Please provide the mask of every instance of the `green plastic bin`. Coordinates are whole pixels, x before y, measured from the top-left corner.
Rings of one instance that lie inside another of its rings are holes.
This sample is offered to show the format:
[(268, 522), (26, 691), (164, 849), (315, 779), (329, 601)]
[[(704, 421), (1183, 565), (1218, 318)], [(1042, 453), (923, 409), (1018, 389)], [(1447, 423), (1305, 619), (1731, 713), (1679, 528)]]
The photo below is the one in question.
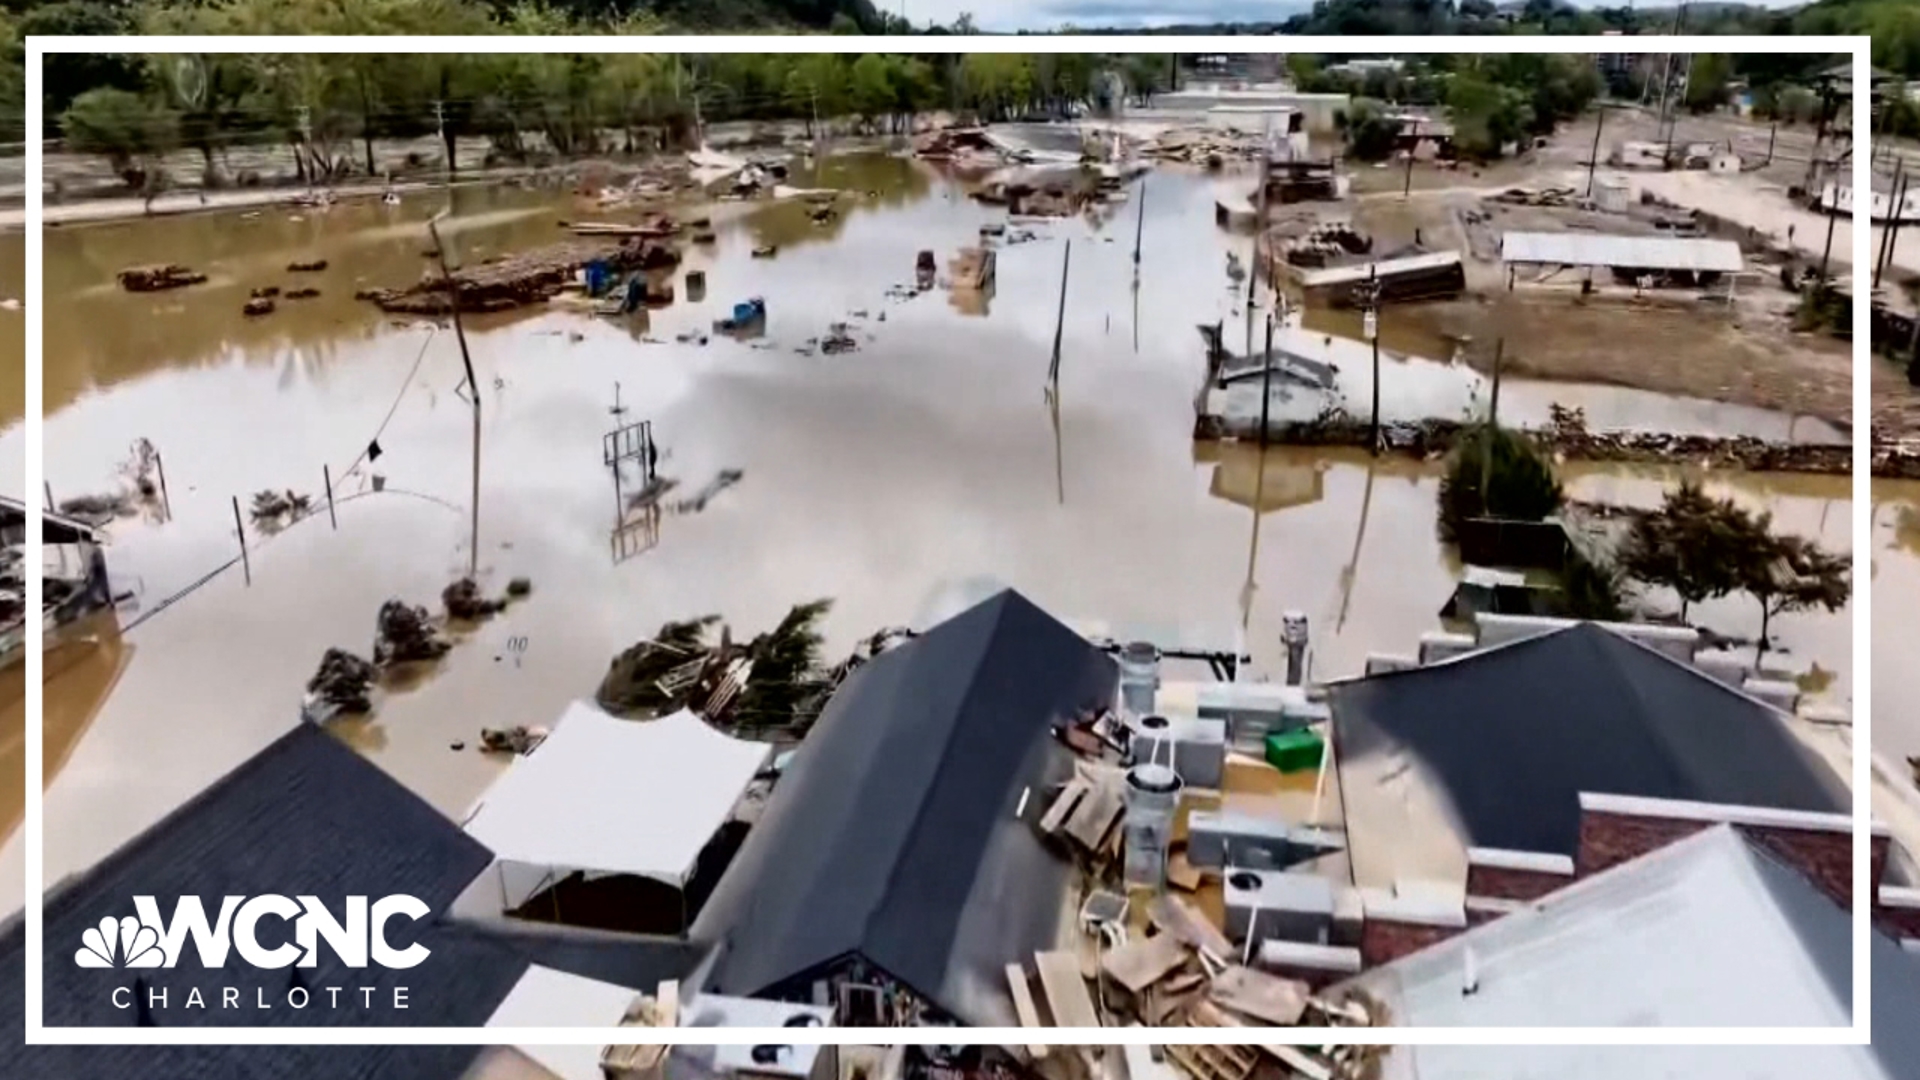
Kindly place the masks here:
[(1314, 732), (1304, 730), (1267, 735), (1265, 756), (1269, 763), (1284, 773), (1289, 773), (1319, 768), (1325, 751), (1324, 740)]

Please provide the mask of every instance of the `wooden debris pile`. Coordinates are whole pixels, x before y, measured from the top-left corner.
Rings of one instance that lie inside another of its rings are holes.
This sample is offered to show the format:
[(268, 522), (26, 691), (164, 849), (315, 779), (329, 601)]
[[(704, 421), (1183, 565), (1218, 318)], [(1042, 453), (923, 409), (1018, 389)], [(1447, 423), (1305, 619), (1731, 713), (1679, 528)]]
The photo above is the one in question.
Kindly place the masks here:
[(307, 715), (320, 718), (336, 713), (364, 714), (371, 711), (370, 693), (376, 671), (372, 663), (346, 650), (330, 646), (325, 653), (317, 671), (306, 685), (307, 695), (305, 710)]
[(207, 282), (207, 274), (196, 272), (181, 264), (162, 264), (152, 266), (134, 267), (121, 270), (118, 274), (119, 283), (127, 292), (145, 292), (169, 290)]
[(409, 605), (399, 599), (389, 599), (379, 609), (373, 660), (375, 667), (384, 668), (401, 663), (437, 660), (451, 650), (451, 644), (434, 624), (425, 607)]
[[(646, 238), (630, 238), (615, 242), (603, 240), (570, 240), (453, 271), (453, 291), (462, 312), (497, 312), (545, 302), (562, 292), (590, 262), (603, 262), (616, 274), (677, 266), (682, 254), (672, 245)], [(420, 282), (404, 288), (370, 289), (359, 291), (355, 298), (370, 301), (392, 314), (442, 315), (451, 312), (447, 284), (436, 267), (428, 270)]]

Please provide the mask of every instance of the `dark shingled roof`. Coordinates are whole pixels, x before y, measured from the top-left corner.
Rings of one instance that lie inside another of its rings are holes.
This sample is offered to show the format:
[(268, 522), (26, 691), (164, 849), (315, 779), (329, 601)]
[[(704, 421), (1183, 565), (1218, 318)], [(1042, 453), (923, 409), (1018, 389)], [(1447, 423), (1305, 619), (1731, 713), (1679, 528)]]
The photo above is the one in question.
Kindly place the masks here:
[[(199, 895), (211, 917), (224, 895), (314, 894), (338, 910), (342, 896), (412, 894), (439, 914), (491, 860), (490, 852), (375, 766), (316, 726), (301, 724), (88, 871), (64, 882), (47, 896), (43, 913), (45, 1023), (57, 1026), (133, 1026), (136, 1010), (114, 1008), (109, 997), (115, 986), (167, 988), (169, 1007), (150, 1011), (157, 1026), (482, 1026), (531, 963), (641, 989), (688, 971), (696, 951), (685, 943), (593, 937), (567, 931), (455, 923), (437, 914), (415, 923), (394, 920), (387, 937), (398, 948), (417, 940), (432, 953), (412, 970), (348, 969), (324, 946), (316, 968), (261, 971), (232, 958), (224, 969), (204, 970), (190, 946), (176, 968), (137, 971), (82, 969), (73, 962), (83, 931), (105, 917), (131, 915), (133, 895), (153, 895), (168, 915), (176, 896)], [(0, 1078), (97, 1075), (252, 1080), (458, 1076), (477, 1047), (48, 1047), (0, 1058)], [(0, 935), (0, 1004), (17, 1045), (24, 1028), (24, 926), (17, 918)], [(261, 944), (271, 947), (292, 936), (286, 924), (269, 919), (261, 924)], [(284, 1004), (295, 972), (314, 1002), (301, 1012)], [(223, 1011), (217, 1006), (222, 986), (238, 987), (243, 1008)], [(193, 986), (210, 1003), (206, 1009), (183, 1007)], [(326, 986), (342, 986), (339, 1009), (326, 1008)], [(373, 1009), (361, 1008), (358, 987), (376, 987)], [(394, 986), (406, 987), (408, 1008), (391, 1006)], [(277, 1008), (252, 1008), (259, 992)]]
[[(707, 989), (728, 994), (766, 994), (835, 960), (857, 956), (885, 971), (963, 1023), (1007, 1026), (1015, 1022), (1004, 989), (1004, 966), (1055, 943), (1070, 867), (1043, 846), (1032, 824), (1044, 808), (1044, 786), (1069, 774), (1071, 756), (1050, 736), (1053, 723), (1085, 707), (1112, 702), (1119, 677), (1113, 659), (1015, 592), (1003, 591), (862, 666), (833, 698), (780, 782), (763, 816), (694, 926), (693, 937), (720, 946)], [(1024, 821), (1015, 810), (1029, 790)]]
[(1574, 855), (1578, 849), (1579, 793), (1588, 792), (1819, 812), (1849, 813), (1850, 796), (1838, 777), (1787, 729), (1779, 712), (1595, 623), (1580, 624), (1445, 663), (1336, 684), (1331, 691), (1337, 754), (1348, 799), (1366, 797), (1345, 781), (1345, 768), (1373, 755), (1407, 755), (1455, 810), (1469, 846)]

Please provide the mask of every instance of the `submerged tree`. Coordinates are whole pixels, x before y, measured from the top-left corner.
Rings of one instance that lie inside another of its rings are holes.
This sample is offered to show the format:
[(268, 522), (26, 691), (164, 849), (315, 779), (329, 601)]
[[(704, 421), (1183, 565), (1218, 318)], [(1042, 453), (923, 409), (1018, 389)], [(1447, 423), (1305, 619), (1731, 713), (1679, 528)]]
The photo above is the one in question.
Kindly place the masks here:
[(1762, 613), (1759, 647), (1766, 650), (1771, 618), (1776, 614), (1819, 608), (1832, 612), (1848, 604), (1850, 587), (1850, 566), (1845, 559), (1825, 551), (1811, 541), (1797, 536), (1773, 536), (1770, 532), (1770, 516), (1763, 515), (1754, 520), (1755, 532), (1751, 539), (1752, 551), (1739, 563), (1739, 587), (1760, 602)]
[(1560, 509), (1563, 492), (1546, 455), (1522, 434), (1506, 429), (1483, 425), (1463, 434), (1449, 459), (1439, 492), (1440, 531), (1443, 539), (1452, 541), (1460, 523), (1470, 518), (1483, 517), (1540, 522)]
[(1646, 583), (1671, 589), (1681, 598), (1681, 618), (1684, 622), (1692, 604), (1725, 595), (1739, 586), (1738, 567), (1752, 545), (1752, 518), (1730, 500), (1710, 497), (1697, 482), (1688, 481), (1666, 494), (1661, 508), (1635, 517), (1622, 551), (1621, 568), (1630, 576)]
[(772, 632), (755, 639), (747, 649), (752, 666), (734, 713), (745, 727), (775, 727), (811, 721), (811, 706), (816, 703), (820, 670), (819, 650), (823, 640), (816, 627), (832, 606), (829, 598), (795, 605)]

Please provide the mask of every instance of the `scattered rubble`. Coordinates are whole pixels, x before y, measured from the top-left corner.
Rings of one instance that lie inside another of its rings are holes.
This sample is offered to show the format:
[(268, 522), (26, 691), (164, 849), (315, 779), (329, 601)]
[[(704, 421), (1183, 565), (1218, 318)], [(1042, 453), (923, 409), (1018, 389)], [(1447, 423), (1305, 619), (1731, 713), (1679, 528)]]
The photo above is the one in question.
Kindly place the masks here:
[(276, 309), (275, 301), (268, 298), (251, 298), (243, 306), (243, 315), (251, 317), (262, 316), (273, 313)]
[(818, 340), (820, 352), (831, 355), (857, 351), (859, 342), (850, 333), (848, 324), (844, 322), (837, 322), (830, 325), (828, 335)]
[[(1596, 432), (1535, 429), (1527, 433), (1546, 449), (1564, 459), (1626, 462), (1689, 462), (1701, 467), (1759, 472), (1788, 472), (1845, 475), (1851, 471), (1851, 448), (1843, 444), (1784, 444), (1746, 436), (1722, 437), (1651, 432)], [(1456, 420), (1434, 419), (1416, 422), (1382, 422), (1381, 441), (1384, 449), (1428, 459), (1442, 457), (1472, 425)], [(1369, 422), (1337, 411), (1321, 418), (1274, 427), (1273, 440), (1290, 445), (1367, 447), (1372, 436)], [(1875, 475), (1920, 477), (1920, 452), (1875, 451)], [(1195, 438), (1216, 439), (1237, 435), (1220, 416), (1202, 415), (1196, 423)]]
[(519, 755), (529, 754), (542, 743), (549, 733), (545, 728), (518, 725), (502, 729), (482, 728), (480, 735), (480, 748), (483, 752), (508, 753)]
[(119, 272), (118, 279), (124, 290), (132, 292), (147, 292), (167, 290), (208, 282), (207, 274), (198, 273), (183, 265), (177, 264), (159, 265), (124, 269)]
[(306, 287), (287, 291), (284, 295), (284, 299), (293, 300), (316, 298), (322, 295), (317, 288)]
[(446, 586), (442, 594), (442, 602), (450, 620), (475, 621), (485, 619), (507, 607), (507, 599), (490, 599), (483, 596), (477, 583), (471, 578), (464, 577)]
[[(669, 245), (645, 238), (615, 242), (578, 240), (555, 244), (454, 271), (452, 284), (462, 312), (497, 312), (548, 301), (568, 286), (582, 268), (598, 260), (617, 274), (676, 266), (682, 258), (678, 250)], [(373, 302), (388, 312), (422, 315), (442, 315), (450, 311), (446, 283), (437, 269), (430, 269), (420, 282), (404, 288), (361, 290), (355, 298)]]
[(374, 665), (350, 652), (336, 647), (330, 647), (326, 651), (316, 672), (306, 685), (307, 695), (306, 709), (309, 716), (319, 719), (338, 713), (364, 714), (371, 711), (371, 686), (376, 674)]
[(310, 261), (297, 261), (290, 263), (287, 267), (287, 271), (291, 273), (311, 273), (325, 271), (328, 267), (328, 261), (323, 258)]
[(408, 605), (397, 599), (389, 599), (379, 609), (373, 659), (374, 666), (383, 669), (399, 663), (437, 660), (450, 650), (451, 644), (432, 623), (425, 607)]
[(1141, 147), (1142, 155), (1156, 160), (1204, 166), (1210, 169), (1218, 169), (1229, 161), (1253, 160), (1259, 156), (1263, 144), (1259, 135), (1212, 128), (1175, 128), (1161, 133)]
[(277, 286), (256, 287), (250, 291), (250, 299), (270, 299), (280, 295), (281, 289)]
[(311, 497), (290, 490), (282, 491), (267, 489), (254, 494), (249, 513), (256, 526), (268, 531), (277, 531), (307, 515), (311, 507)]

